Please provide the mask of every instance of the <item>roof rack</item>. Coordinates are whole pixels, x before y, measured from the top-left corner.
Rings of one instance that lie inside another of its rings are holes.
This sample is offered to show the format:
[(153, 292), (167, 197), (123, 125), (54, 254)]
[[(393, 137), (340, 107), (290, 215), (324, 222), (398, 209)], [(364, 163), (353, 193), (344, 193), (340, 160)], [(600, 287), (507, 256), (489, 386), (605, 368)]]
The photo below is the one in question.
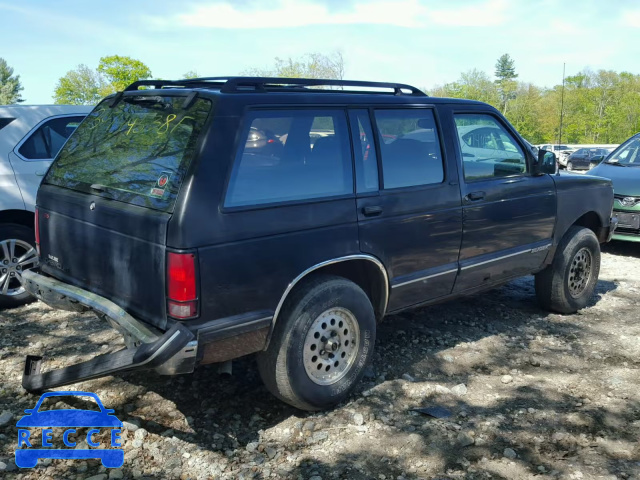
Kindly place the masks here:
[[(142, 86), (157, 88), (219, 88), (222, 93), (243, 93), (252, 92), (263, 93), (271, 91), (279, 91), (298, 92), (303, 91), (311, 93), (317, 92), (322, 93), (351, 93), (407, 95), (414, 96), (427, 96), (424, 92), (411, 85), (396, 83), (343, 80), (269, 77), (204, 77), (200, 78), (177, 80), (143, 80), (135, 82), (128, 86), (125, 91), (136, 91)], [(384, 91), (359, 90), (329, 89), (307, 88), (324, 86), (331, 87), (351, 87), (369, 89), (381, 89), (392, 90), (392, 92)]]

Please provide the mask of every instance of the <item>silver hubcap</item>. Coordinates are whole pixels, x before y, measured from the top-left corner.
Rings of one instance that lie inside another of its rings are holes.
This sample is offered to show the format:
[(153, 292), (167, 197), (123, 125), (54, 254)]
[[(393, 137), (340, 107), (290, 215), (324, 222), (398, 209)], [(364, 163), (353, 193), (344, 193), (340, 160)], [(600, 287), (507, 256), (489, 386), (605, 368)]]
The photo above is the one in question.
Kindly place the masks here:
[(303, 360), (306, 373), (313, 382), (319, 385), (329, 385), (337, 382), (345, 376), (355, 361), (357, 356), (360, 335), (358, 323), (354, 315), (349, 310), (339, 307), (326, 310), (314, 320), (307, 334), (304, 344)]
[(591, 277), (592, 265), (592, 257), (590, 251), (586, 248), (582, 248), (577, 252), (572, 261), (570, 268), (568, 280), (569, 293), (575, 298), (580, 296), (584, 291), (588, 284)]
[(29, 243), (16, 239), (8, 239), (0, 242), (0, 294), (11, 296), (22, 294), (25, 290), (22, 284), (22, 272), (38, 265), (38, 258), (36, 250)]

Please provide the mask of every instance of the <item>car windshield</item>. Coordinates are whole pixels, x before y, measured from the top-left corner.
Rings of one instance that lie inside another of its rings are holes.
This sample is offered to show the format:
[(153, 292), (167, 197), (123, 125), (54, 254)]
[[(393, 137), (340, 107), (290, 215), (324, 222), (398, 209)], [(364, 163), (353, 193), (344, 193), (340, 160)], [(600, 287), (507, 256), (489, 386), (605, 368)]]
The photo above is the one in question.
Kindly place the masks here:
[(184, 176), (193, 158), (198, 137), (211, 109), (211, 101), (199, 98), (185, 107), (185, 96), (160, 96), (137, 95), (123, 97), (115, 106), (111, 107), (112, 98), (107, 99), (97, 106), (72, 135), (61, 151), (44, 179), (44, 183), (101, 196), (162, 211), (171, 211)]
[(640, 166), (640, 136), (637, 136), (624, 145), (606, 160), (606, 164), (613, 164), (623, 166), (631, 166), (636, 167)]

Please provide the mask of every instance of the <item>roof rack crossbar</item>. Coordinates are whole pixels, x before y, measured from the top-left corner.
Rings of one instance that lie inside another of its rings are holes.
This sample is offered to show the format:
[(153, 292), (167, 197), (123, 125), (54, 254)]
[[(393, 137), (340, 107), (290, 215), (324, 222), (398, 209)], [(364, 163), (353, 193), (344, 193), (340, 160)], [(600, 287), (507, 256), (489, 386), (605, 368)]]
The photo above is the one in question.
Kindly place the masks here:
[[(222, 93), (253, 92), (266, 92), (271, 90), (290, 91), (295, 88), (308, 91), (329, 92), (341, 93), (345, 90), (307, 90), (303, 87), (327, 86), (334, 87), (376, 88), (392, 90), (394, 95), (427, 96), (424, 92), (408, 84), (381, 82), (326, 79), (291, 78), (275, 77), (200, 77), (191, 79), (173, 80), (143, 80), (137, 81), (128, 86), (124, 91), (136, 91), (142, 86), (157, 88), (163, 88), (172, 87), (176, 88), (193, 87), (205, 88), (218, 87)], [(355, 91), (350, 89), (348, 93), (386, 93), (388, 92)]]

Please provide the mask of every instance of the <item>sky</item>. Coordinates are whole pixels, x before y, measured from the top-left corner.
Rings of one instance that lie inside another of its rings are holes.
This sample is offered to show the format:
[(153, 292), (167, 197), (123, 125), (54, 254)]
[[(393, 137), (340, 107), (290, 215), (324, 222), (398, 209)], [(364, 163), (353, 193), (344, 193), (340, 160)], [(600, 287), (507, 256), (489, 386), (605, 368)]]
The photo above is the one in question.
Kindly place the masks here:
[(298, 57), (307, 53), (341, 51), (345, 60), (345, 78), (408, 83), (423, 89), (457, 80), (461, 73), (476, 68), (493, 76), (496, 60), (506, 52), (514, 59), (519, 80), (547, 87), (561, 83), (564, 62), (569, 76), (585, 68), (640, 72), (640, 3), (636, 0), (415, 0), (116, 0), (102, 1), (56, 0), (0, 0), (0, 24), (4, 27), (0, 54), (20, 76), (24, 89), (23, 96), (29, 104), (52, 103), (53, 91), (59, 78), (80, 64), (95, 68), (103, 55), (126, 55), (143, 61), (157, 78), (181, 78), (187, 71), (195, 71), (201, 76), (236, 75), (249, 68), (269, 68), (276, 58)]

